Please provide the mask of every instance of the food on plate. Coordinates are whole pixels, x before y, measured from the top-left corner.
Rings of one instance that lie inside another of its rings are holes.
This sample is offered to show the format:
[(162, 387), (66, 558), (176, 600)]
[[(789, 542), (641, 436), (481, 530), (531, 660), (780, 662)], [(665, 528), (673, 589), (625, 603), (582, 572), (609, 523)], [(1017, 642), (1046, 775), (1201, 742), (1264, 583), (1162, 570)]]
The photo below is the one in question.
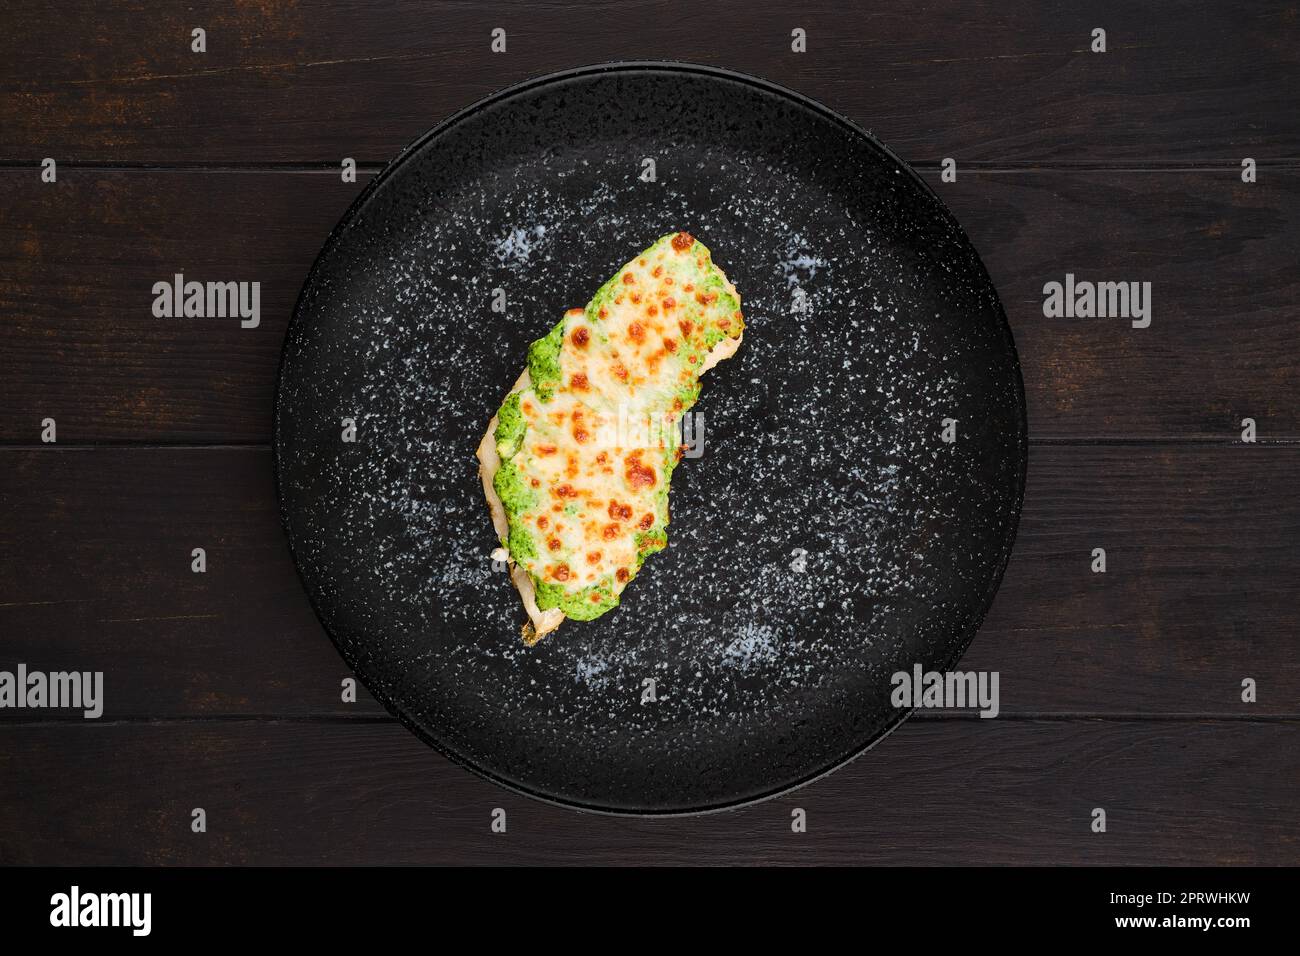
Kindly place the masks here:
[(684, 231), (664, 236), (617, 271), (583, 309), (570, 309), (548, 334), (530, 344), (525, 368), (490, 422), (477, 453), (484, 490), (501, 546), (493, 555), (506, 560), (528, 617), (521, 633), (531, 646), (567, 619), (591, 620), (613, 609), (647, 557), (667, 546), (670, 479), (683, 454), (678, 425), (700, 396), (700, 376), (739, 348), (744, 327), (739, 295), (704, 245)]

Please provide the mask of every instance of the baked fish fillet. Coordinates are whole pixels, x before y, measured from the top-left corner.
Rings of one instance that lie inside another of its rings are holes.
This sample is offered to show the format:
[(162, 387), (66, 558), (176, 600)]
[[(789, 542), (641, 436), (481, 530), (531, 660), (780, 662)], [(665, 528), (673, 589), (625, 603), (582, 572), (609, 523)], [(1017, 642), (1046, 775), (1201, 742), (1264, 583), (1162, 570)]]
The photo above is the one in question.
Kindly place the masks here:
[(738, 350), (744, 327), (739, 296), (705, 246), (683, 231), (661, 238), (606, 281), (585, 309), (570, 309), (551, 331), (528, 347), (527, 366), (490, 422), (477, 453), (485, 495), (502, 548), (493, 554), (506, 560), (528, 616), (521, 635), (530, 646), (566, 619), (590, 620), (613, 609), (647, 557), (667, 546), (669, 480), (681, 456), (679, 421), (700, 396), (700, 375)]

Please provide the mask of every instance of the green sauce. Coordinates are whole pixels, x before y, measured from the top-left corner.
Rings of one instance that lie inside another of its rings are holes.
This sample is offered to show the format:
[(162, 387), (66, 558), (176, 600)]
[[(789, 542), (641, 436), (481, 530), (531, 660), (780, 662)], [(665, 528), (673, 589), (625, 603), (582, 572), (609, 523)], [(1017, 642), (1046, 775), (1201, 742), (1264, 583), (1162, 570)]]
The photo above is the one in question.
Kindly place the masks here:
[(555, 387), (561, 382), (560, 355), (564, 324), (563, 318), (547, 335), (533, 342), (528, 349), (528, 367), (532, 385), (539, 399), (544, 402), (550, 401)]

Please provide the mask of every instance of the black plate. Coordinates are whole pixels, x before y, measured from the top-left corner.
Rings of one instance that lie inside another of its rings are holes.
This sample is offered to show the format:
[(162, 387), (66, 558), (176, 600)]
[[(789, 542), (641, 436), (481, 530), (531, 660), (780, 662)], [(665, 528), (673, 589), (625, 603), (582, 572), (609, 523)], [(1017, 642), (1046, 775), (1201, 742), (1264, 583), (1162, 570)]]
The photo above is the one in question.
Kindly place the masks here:
[[(889, 703), (892, 672), (953, 667), (972, 638), (992, 599), (1013, 545), (1027, 461), (1023, 389), (1011, 334), (989, 278), (963, 232), (922, 180), (870, 136), (816, 103), (760, 80), (692, 65), (640, 63), (593, 67), (522, 84), (461, 112), (402, 153), (362, 195), (330, 237), (305, 286), (286, 340), (276, 403), (276, 469), (284, 524), (311, 603), (345, 658), (376, 697), (433, 747), (493, 780), (534, 796), (583, 808), (638, 813), (692, 812), (744, 804), (804, 783), (859, 754), (906, 717)], [(704, 456), (685, 460), (673, 479), (668, 549), (650, 560), (616, 610), (591, 623), (568, 622), (533, 650), (520, 644), (521, 605), (506, 575), (491, 565), (495, 541), (473, 454), (488, 421), (525, 363), (525, 347), (658, 236), (685, 229), (706, 243), (741, 293), (747, 326), (741, 351), (704, 378)], [(941, 442), (942, 419), (956, 419), (957, 442)], [(805, 292), (810, 312), (791, 313), (795, 288)], [(342, 442), (343, 418), (356, 419), (356, 442)], [(643, 159), (655, 159), (657, 182), (642, 182)], [(645, 680), (656, 680), (657, 702), (642, 703)], [(492, 311), (494, 289), (505, 290), (507, 312)]]

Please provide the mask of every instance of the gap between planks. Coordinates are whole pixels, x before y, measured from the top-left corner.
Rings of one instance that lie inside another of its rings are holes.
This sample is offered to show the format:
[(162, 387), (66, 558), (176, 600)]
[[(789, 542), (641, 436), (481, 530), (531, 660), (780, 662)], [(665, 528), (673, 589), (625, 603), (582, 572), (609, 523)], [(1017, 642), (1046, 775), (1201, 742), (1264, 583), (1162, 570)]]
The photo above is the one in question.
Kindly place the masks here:
[[(7, 718), (0, 722), (0, 734), (11, 728), (33, 729), (69, 726), (106, 727), (205, 724), (390, 724), (401, 727), (401, 721), (388, 714), (357, 714), (323, 713), (293, 715), (247, 714), (177, 715), (162, 717), (142, 715), (89, 720), (76, 717), (58, 718)], [(1006, 712), (990, 719), (1023, 723), (1060, 723), (1083, 722), (1122, 723), (1211, 723), (1300, 724), (1300, 714), (1157, 713), (1024, 712), (1016, 713)], [(915, 711), (907, 720), (932, 721), (984, 721), (977, 712)]]
[[(1010, 174), (1067, 172), (1166, 173), (1175, 174), (1241, 172), (1241, 156), (1229, 159), (1187, 162), (1169, 161), (1136, 162), (1129, 160), (1105, 161), (958, 161), (962, 173)], [(105, 172), (172, 172), (330, 174), (337, 175), (340, 169), (338, 161), (259, 162), (239, 163), (116, 161), (58, 160), (61, 168)], [(1256, 169), (1300, 170), (1300, 157), (1256, 158)], [(0, 171), (31, 171), (40, 169), (41, 158), (33, 159), (0, 159)], [(918, 172), (941, 173), (942, 159), (924, 159), (905, 163)], [(357, 173), (375, 175), (390, 164), (385, 161), (363, 161), (356, 164)]]

